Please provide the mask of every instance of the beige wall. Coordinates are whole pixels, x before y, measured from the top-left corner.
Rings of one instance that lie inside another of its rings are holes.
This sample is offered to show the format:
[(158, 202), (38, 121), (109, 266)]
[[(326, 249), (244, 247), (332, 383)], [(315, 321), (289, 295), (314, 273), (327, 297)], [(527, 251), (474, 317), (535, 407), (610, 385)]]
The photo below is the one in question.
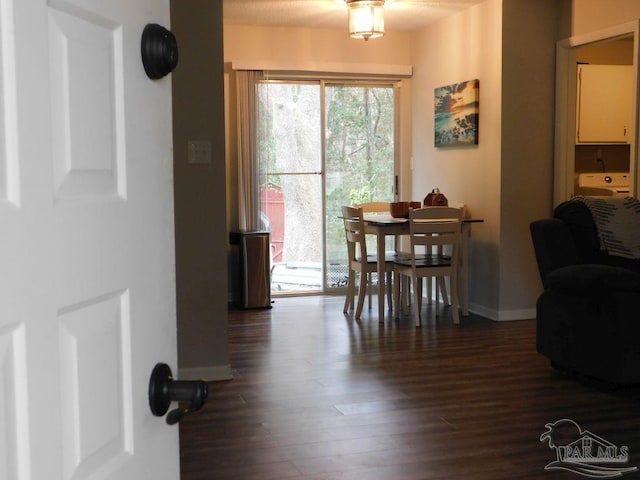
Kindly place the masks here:
[(636, 0), (572, 0), (572, 19), (571, 36), (584, 34), (593, 32), (624, 23), (640, 18), (640, 2)]
[(233, 25), (224, 23), (224, 53), (225, 61), (258, 61), (291, 62), (359, 63), (364, 64), (387, 64), (406, 65), (410, 63), (409, 34), (400, 32), (388, 32), (384, 37), (366, 42), (349, 38), (346, 28), (340, 29), (290, 28)]
[(503, 6), (503, 42), (501, 188), (500, 268), (500, 317), (517, 318), (534, 309), (536, 300), (542, 289), (530, 235), (529, 224), (534, 220), (550, 216), (552, 208), (555, 100), (555, 50), (559, 32), (560, 7), (558, 0), (509, 0)]
[(597, 64), (618, 65), (633, 65), (633, 38), (632, 37), (590, 44), (576, 48), (577, 56), (577, 62)]
[[(436, 186), (451, 200), (466, 203), (470, 216), (484, 219), (485, 223), (472, 226), (471, 272), (470, 299), (475, 310), (481, 305), (483, 311), (497, 311), (499, 299), (499, 266), (501, 175), (501, 104), (502, 90), (501, 79), (502, 67), (501, 63), (502, 35), (501, 21), (502, 1), (490, 0), (461, 13), (447, 18), (423, 29), (412, 36), (412, 61), (414, 68), (412, 104), (413, 108), (412, 134), (413, 142), (413, 190), (417, 196), (423, 196)], [(434, 88), (475, 78), (479, 79), (480, 93), (479, 144), (472, 147), (434, 148)]]
[[(535, 303), (541, 287), (528, 229), (531, 220), (547, 216), (551, 213), (555, 66), (555, 48), (563, 5), (555, 0), (490, 0), (427, 27), (412, 37), (412, 61), (414, 65), (413, 124), (413, 189), (425, 191), (438, 186), (451, 200), (465, 202), (471, 216), (484, 219), (485, 223), (472, 226), (471, 245), (470, 301), (472, 310), (493, 319), (532, 318), (535, 314)], [(433, 90), (437, 87), (475, 78), (480, 80), (479, 144), (475, 147), (455, 148), (435, 148), (433, 144)]]
[[(172, 75), (173, 89), (174, 151), (174, 176), (176, 231), (176, 262), (178, 322), (178, 350), (180, 377), (216, 380), (230, 377), (227, 342), (227, 262), (226, 254), (227, 236), (225, 218), (226, 193), (225, 188), (222, 25), (222, 3), (205, 0), (171, 0), (172, 29), (179, 43), (179, 65)], [(212, 162), (208, 165), (188, 164), (187, 159), (187, 140), (210, 140), (212, 145)]]

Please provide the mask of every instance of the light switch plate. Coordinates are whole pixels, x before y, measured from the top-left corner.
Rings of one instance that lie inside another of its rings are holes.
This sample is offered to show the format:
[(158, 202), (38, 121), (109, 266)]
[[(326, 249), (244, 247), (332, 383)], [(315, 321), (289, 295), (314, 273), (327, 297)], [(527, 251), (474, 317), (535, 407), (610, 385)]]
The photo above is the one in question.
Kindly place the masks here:
[(188, 164), (211, 164), (211, 142), (207, 140), (188, 140)]

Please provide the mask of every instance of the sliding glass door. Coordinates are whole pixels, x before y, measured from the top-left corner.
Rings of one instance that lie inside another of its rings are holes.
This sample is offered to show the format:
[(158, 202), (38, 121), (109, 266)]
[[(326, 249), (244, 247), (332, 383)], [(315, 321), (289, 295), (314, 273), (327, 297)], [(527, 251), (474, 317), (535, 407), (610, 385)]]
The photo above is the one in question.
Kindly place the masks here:
[(258, 84), (259, 122), (260, 204), (263, 227), (271, 232), (272, 266), (272, 293), (302, 293), (326, 291), (345, 286), (347, 277), (346, 247), (340, 213), (340, 206), (369, 201), (394, 201), (396, 111), (397, 95), (393, 85), (286, 81), (269, 81)]
[(263, 222), (271, 234), (272, 262), (272, 288), (273, 294), (322, 291), (323, 251), (323, 235), (321, 97), (318, 83), (284, 82), (268, 82), (259, 84), (259, 143), (261, 180), (260, 199)]
[(325, 186), (326, 211), (325, 256), (327, 267), (325, 271), (325, 286), (331, 288), (345, 286), (348, 276), (348, 266), (343, 223), (340, 218), (341, 206), (374, 201), (394, 201), (395, 170), (395, 91), (392, 85), (379, 85), (328, 84), (325, 89)]

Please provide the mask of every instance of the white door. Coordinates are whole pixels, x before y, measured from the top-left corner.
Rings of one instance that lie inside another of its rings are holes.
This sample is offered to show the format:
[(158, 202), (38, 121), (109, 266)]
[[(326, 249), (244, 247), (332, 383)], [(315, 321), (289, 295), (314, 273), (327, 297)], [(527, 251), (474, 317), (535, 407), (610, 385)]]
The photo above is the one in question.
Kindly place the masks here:
[(134, 480), (179, 479), (178, 430), (150, 413), (147, 396), (149, 375), (156, 362), (165, 361), (176, 371), (176, 342), (172, 178), (170, 76), (154, 82), (146, 77), (140, 58), (140, 37), (147, 22), (169, 26), (169, 0), (0, 0), (0, 381), (0, 480), (110, 479)]

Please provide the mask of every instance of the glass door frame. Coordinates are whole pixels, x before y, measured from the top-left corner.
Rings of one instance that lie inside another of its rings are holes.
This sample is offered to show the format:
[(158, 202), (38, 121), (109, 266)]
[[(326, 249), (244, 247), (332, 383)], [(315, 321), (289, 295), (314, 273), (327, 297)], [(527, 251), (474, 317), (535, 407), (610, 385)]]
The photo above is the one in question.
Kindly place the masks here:
[(317, 84), (320, 89), (320, 126), (321, 144), (320, 148), (321, 156), (320, 172), (305, 173), (305, 175), (320, 175), (321, 189), (321, 213), (323, 220), (321, 228), (322, 241), (321, 284), (320, 289), (307, 292), (303, 291), (298, 291), (278, 293), (272, 291), (272, 296), (295, 296), (319, 294), (342, 293), (346, 287), (328, 287), (327, 276), (328, 259), (327, 254), (327, 212), (326, 189), (327, 176), (326, 139), (327, 120), (326, 97), (327, 86), (365, 87), (389, 87), (393, 89), (393, 133), (393, 184), (389, 186), (392, 190), (392, 196), (395, 202), (399, 198), (401, 126), (400, 125), (401, 114), (400, 109), (401, 80), (396, 79), (313, 78), (302, 76), (273, 76), (260, 81), (260, 83), (284, 83)]
[[(394, 109), (393, 116), (394, 120), (393, 159), (393, 179), (394, 183), (391, 185), (394, 201), (398, 201), (399, 195), (399, 177), (400, 167), (399, 163), (400, 155), (400, 101), (401, 81), (396, 79), (392, 80), (350, 79), (321, 79), (321, 95), (322, 107), (321, 118), (322, 124), (321, 128), (322, 140), (322, 188), (326, 195), (326, 104), (325, 99), (327, 86), (372, 87), (389, 87), (393, 88), (394, 96)], [(328, 287), (326, 271), (328, 263), (326, 243), (327, 237), (327, 221), (324, 221), (322, 226), (323, 244), (322, 275), (322, 293), (326, 294), (331, 293), (342, 293), (347, 287)], [(322, 201), (323, 218), (327, 219), (327, 204), (325, 195)]]

